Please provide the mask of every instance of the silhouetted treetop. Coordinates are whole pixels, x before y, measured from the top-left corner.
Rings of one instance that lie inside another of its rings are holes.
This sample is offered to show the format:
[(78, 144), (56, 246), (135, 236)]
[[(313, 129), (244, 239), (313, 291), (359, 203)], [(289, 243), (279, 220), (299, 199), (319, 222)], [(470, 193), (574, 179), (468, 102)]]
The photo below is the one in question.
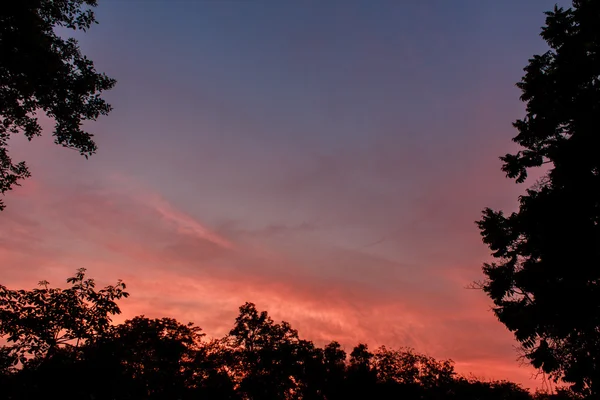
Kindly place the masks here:
[(96, 291), (94, 279), (85, 278), (85, 269), (79, 269), (75, 275), (67, 280), (70, 285), (68, 289), (50, 288), (47, 281), (40, 281), (40, 287), (32, 290), (10, 290), (0, 284), (0, 337), (6, 337), (9, 344), (5, 349), (17, 361), (25, 363), (27, 355), (37, 358), (50, 358), (60, 347), (77, 347), (91, 340), (96, 339), (111, 328), (111, 315), (119, 314), (120, 310), (116, 301), (129, 295), (125, 290), (125, 284), (120, 281), (116, 284)]
[[(43, 132), (37, 117), (42, 113), (55, 122), (53, 134), (55, 143), (78, 151), (86, 157), (96, 152), (96, 145), (90, 133), (83, 129), (82, 125), (85, 120), (96, 120), (99, 116), (108, 114), (111, 108), (100, 95), (103, 91), (111, 89), (116, 82), (104, 74), (96, 72), (93, 62), (80, 52), (77, 40), (70, 38), (66, 39), (57, 34), (56, 28), (61, 28), (87, 31), (96, 20), (91, 7), (96, 6), (96, 0), (29, 0), (25, 1), (13, 1), (0, 8), (0, 193), (4, 193), (31, 175), (25, 162), (13, 162), (8, 153), (8, 142), (11, 135), (22, 133), (30, 140)], [(5, 206), (0, 200), (0, 210)]]
[(505, 155), (503, 169), (509, 178), (524, 182), (530, 169), (543, 166), (547, 168), (546, 174), (519, 198), (519, 210), (509, 215), (487, 208), (478, 224), (483, 238), (496, 260), (482, 266), (486, 278), (481, 287), (493, 301), (495, 315), (515, 336), (526, 359), (556, 380), (568, 381), (578, 393), (600, 396), (600, 99), (600, 2), (595, 0), (574, 0), (572, 8), (555, 7), (547, 16), (541, 35), (550, 48), (546, 53), (534, 56), (525, 69), (525, 74), (518, 86), (522, 92), (521, 98), (526, 104), (526, 116), (513, 124), (519, 133), (513, 140), (523, 148), (518, 153)]
[(551, 185), (569, 184), (571, 179), (590, 179), (597, 174), (598, 164), (597, 150), (600, 140), (597, 136), (599, 107), (599, 86), (600, 62), (598, 55), (600, 45), (598, 35), (599, 3), (593, 0), (574, 0), (572, 8), (566, 9), (556, 6), (553, 11), (547, 12), (546, 24), (542, 29), (541, 35), (551, 48), (546, 53), (534, 56), (525, 69), (526, 74), (517, 85), (522, 91), (521, 100), (526, 102), (526, 117), (513, 123), (519, 134), (512, 139), (524, 149), (514, 154), (508, 154), (501, 158), (504, 162), (503, 170), (518, 182), (524, 182), (529, 168), (550, 164)]

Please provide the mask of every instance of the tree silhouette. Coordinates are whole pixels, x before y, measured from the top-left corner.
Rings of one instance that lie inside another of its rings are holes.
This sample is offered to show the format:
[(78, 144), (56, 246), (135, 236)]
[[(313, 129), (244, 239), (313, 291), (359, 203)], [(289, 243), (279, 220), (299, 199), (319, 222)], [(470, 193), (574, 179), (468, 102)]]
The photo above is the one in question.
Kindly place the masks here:
[(229, 335), (235, 358), (234, 368), (244, 372), (243, 377), (239, 383), (239, 391), (251, 399), (279, 399), (298, 392), (299, 387), (298, 383), (303, 376), (304, 368), (300, 356), (305, 355), (311, 356), (314, 348), (312, 343), (300, 340), (297, 332), (286, 321), (278, 324), (271, 319), (265, 311), (259, 313), (253, 303), (247, 303), (240, 308), (240, 314), (237, 318), (234, 326)]
[(86, 279), (83, 267), (72, 277), (66, 280), (71, 285), (68, 289), (50, 288), (47, 281), (40, 281), (40, 287), (29, 291), (21, 290), (10, 290), (0, 284), (0, 337), (5, 337), (10, 345), (4, 349), (8, 355), (23, 364), (33, 359), (44, 360), (50, 359), (57, 350), (64, 347), (77, 348), (88, 341), (93, 340), (111, 328), (111, 315), (119, 314), (120, 310), (116, 301), (129, 295), (125, 290), (125, 284), (120, 281), (115, 285), (109, 286), (97, 291), (93, 279)]
[(526, 104), (526, 117), (513, 123), (519, 134), (513, 139), (523, 150), (501, 157), (506, 175), (524, 183), (530, 168), (545, 166), (548, 172), (519, 199), (519, 211), (506, 216), (500, 211), (485, 209), (478, 224), (485, 242), (493, 252), (496, 261), (482, 267), (487, 279), (480, 285), (494, 302), (494, 312), (521, 344), (524, 356), (535, 366), (554, 378), (573, 384), (573, 389), (581, 393), (600, 396), (600, 230), (600, 158), (597, 153), (600, 146), (600, 2), (593, 0), (574, 0), (572, 9), (554, 8), (547, 16), (541, 35), (551, 48), (546, 53), (534, 56), (525, 69), (525, 74), (518, 86), (522, 92), (521, 98)]
[[(454, 398), (464, 400), (529, 400), (533, 398), (536, 400), (541, 400), (546, 399), (547, 394), (542, 392), (534, 396), (514, 383), (505, 381), (494, 381), (490, 382), (482, 381), (472, 378), (468, 379), (464, 378), (459, 378), (453, 385)], [(576, 397), (568, 397), (564, 399), (574, 400)]]
[[(91, 7), (96, 6), (96, 0), (30, 0), (26, 1), (13, 1), (0, 8), (0, 97), (0, 194), (9, 191), (23, 179), (31, 175), (25, 162), (14, 163), (8, 153), (8, 141), (11, 135), (22, 133), (30, 140), (43, 132), (37, 117), (41, 112), (54, 121), (54, 140), (56, 144), (76, 150), (86, 157), (95, 153), (96, 147), (91, 134), (82, 129), (82, 123), (87, 120), (96, 120), (99, 116), (108, 114), (111, 108), (100, 96), (101, 92), (112, 88), (116, 82), (103, 74), (96, 72), (93, 62), (82, 54), (75, 39), (64, 39), (56, 33), (55, 28), (63, 28), (86, 31), (96, 21)], [(0, 199), (0, 211), (5, 205)]]
[(112, 387), (103, 386), (104, 394), (113, 396), (124, 388), (138, 398), (167, 399), (182, 398), (188, 389), (187, 382), (193, 378), (193, 370), (202, 335), (199, 328), (191, 324), (184, 325), (171, 318), (149, 319), (141, 315), (114, 327), (89, 346), (84, 353), (85, 367), (95, 375), (104, 374), (106, 383), (110, 382)]
[(415, 397), (435, 394), (439, 397), (447, 396), (451, 391), (456, 375), (452, 362), (448, 360), (444, 361), (438, 361), (432, 358), (415, 352), (411, 349), (392, 350), (383, 346), (376, 350), (374, 357), (374, 363), (377, 374), (377, 380), (385, 385), (386, 392), (404, 396)]
[[(451, 361), (440, 361), (409, 349), (390, 349), (383, 346), (371, 353), (366, 344), (357, 344), (348, 357), (339, 343), (333, 342), (321, 348), (302, 338), (287, 322), (275, 323), (265, 311), (258, 311), (253, 303), (243, 304), (230, 332), (225, 338), (206, 340), (200, 328), (191, 323), (183, 324), (171, 318), (149, 318), (138, 316), (116, 325), (110, 324), (110, 315), (118, 311), (116, 301), (125, 296), (123, 283), (95, 292), (93, 280), (86, 278), (82, 269), (70, 281), (69, 289), (50, 289), (47, 284), (31, 291), (1, 289), (2, 329), (0, 337), (12, 341), (0, 349), (0, 375), (1, 399), (26, 400), (44, 398), (111, 400), (195, 400), (199, 399), (226, 400), (272, 399), (281, 400), (339, 400), (358, 399), (455, 400), (567, 400), (583, 399), (568, 391), (552, 395), (543, 393), (533, 395), (511, 382), (468, 379), (456, 374)], [(56, 331), (69, 340), (50, 340), (55, 345), (51, 347), (47, 338), (56, 337)], [(19, 356), (29, 350), (31, 355), (19, 364)], [(79, 324), (86, 329), (73, 331)], [(91, 314), (105, 316), (93, 319)]]
[(186, 383), (193, 398), (222, 399), (241, 399), (236, 390), (236, 381), (239, 381), (234, 374), (235, 356), (231, 348), (227, 346), (227, 338), (215, 339), (205, 343), (197, 350), (192, 365), (191, 374), (188, 378)]
[(377, 379), (376, 371), (373, 369), (372, 360), (374, 356), (373, 353), (369, 352), (366, 344), (360, 343), (350, 352), (349, 364), (347, 368), (346, 379), (346, 398), (368, 398), (369, 394), (374, 392), (375, 386)]
[(339, 343), (334, 341), (325, 346), (323, 350), (324, 375), (323, 390), (324, 397), (328, 399), (342, 399), (344, 395), (343, 390), (344, 382), (346, 374), (346, 361), (347, 355)]

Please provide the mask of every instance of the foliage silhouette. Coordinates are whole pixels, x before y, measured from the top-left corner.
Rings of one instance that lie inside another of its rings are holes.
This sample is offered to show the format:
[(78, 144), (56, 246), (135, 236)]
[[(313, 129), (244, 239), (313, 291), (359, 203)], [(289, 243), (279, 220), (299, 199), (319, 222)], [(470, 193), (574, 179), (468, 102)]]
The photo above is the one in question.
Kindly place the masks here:
[(530, 169), (544, 166), (548, 172), (519, 199), (519, 211), (506, 216), (500, 211), (485, 209), (478, 224), (485, 242), (493, 252), (496, 261), (482, 267), (486, 278), (480, 285), (493, 301), (495, 315), (515, 336), (526, 359), (556, 380), (570, 383), (575, 392), (600, 397), (600, 227), (600, 158), (597, 153), (600, 146), (600, 2), (593, 0), (575, 0), (571, 9), (556, 7), (547, 16), (541, 35), (551, 48), (546, 53), (534, 56), (525, 69), (525, 75), (517, 85), (522, 91), (521, 100), (526, 102), (526, 116), (513, 124), (519, 133), (513, 140), (524, 149), (502, 157), (505, 174), (519, 183), (524, 182)]
[(40, 287), (30, 291), (18, 290), (10, 290), (0, 284), (0, 336), (6, 337), (9, 344), (4, 350), (9, 358), (14, 358), (13, 364), (24, 363), (28, 356), (38, 359), (49, 359), (60, 347), (69, 347), (76, 348), (101, 336), (106, 331), (111, 329), (111, 315), (119, 314), (120, 310), (116, 301), (129, 295), (125, 290), (125, 284), (120, 281), (115, 285), (96, 291), (94, 280), (85, 278), (85, 269), (79, 269), (75, 275), (66, 281), (71, 285), (68, 289), (49, 288), (47, 281), (40, 281)]
[[(55, 28), (62, 28), (87, 31), (96, 21), (92, 9), (96, 4), (96, 0), (29, 0), (25, 1), (13, 1), (0, 8), (0, 97), (0, 193), (4, 193), (19, 185), (19, 181), (30, 176), (30, 172), (25, 162), (14, 163), (8, 153), (8, 141), (11, 135), (22, 133), (30, 140), (41, 135), (42, 127), (36, 118), (42, 113), (55, 122), (53, 135), (55, 143), (78, 151), (87, 158), (97, 150), (91, 134), (82, 129), (82, 123), (87, 120), (96, 120), (99, 116), (108, 114), (112, 108), (100, 96), (101, 92), (112, 89), (116, 81), (96, 71), (93, 62), (82, 54), (75, 39), (64, 39), (56, 33)], [(5, 207), (0, 199), (0, 211)]]
[[(452, 361), (439, 361), (409, 349), (389, 349), (383, 346), (371, 352), (365, 344), (358, 344), (348, 355), (339, 343), (333, 342), (321, 348), (304, 339), (286, 322), (277, 323), (265, 312), (258, 311), (253, 303), (243, 304), (231, 330), (225, 338), (207, 340), (199, 327), (192, 324), (182, 324), (171, 318), (152, 319), (140, 316), (116, 325), (110, 324), (109, 316), (118, 312), (117, 300), (127, 296), (123, 282), (96, 292), (92, 280), (85, 278), (84, 269), (68, 280), (69, 289), (49, 288), (46, 281), (42, 289), (24, 290), (9, 290), (3, 287), (0, 305), (0, 337), (12, 339), (10, 343), (0, 349), (0, 381), (3, 399), (15, 400), (44, 398), (114, 400), (137, 399), (202, 399), (255, 400), (272, 399), (337, 400), (373, 398), (377, 399), (466, 400), (568, 400), (579, 398), (568, 391), (559, 395), (533, 394), (510, 382), (491, 382), (465, 378), (455, 373)], [(69, 340), (51, 342), (48, 337), (57, 337), (56, 331)], [(23, 352), (30, 355), (18, 361)]]

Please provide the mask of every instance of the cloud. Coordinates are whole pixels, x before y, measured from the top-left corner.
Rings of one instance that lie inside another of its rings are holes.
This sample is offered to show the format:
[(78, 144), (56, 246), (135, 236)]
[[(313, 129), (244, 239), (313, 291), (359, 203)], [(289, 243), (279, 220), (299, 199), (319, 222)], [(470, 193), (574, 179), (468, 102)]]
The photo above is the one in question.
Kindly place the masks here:
[(168, 203), (157, 195), (153, 195), (148, 198), (148, 203), (153, 209), (159, 213), (161, 217), (170, 222), (174, 223), (180, 233), (191, 235), (199, 239), (208, 241), (212, 243), (231, 250), (234, 246), (231, 242), (211, 231), (196, 220), (188, 215), (175, 209)]
[[(243, 221), (231, 220), (225, 223), (209, 225), (191, 211), (180, 209), (157, 194), (131, 181), (112, 180), (63, 188), (39, 187), (46, 195), (29, 197), (22, 203), (3, 212), (4, 228), (1, 232), (0, 259), (12, 267), (2, 272), (2, 282), (17, 287), (30, 287), (43, 278), (60, 285), (76, 268), (84, 266), (102, 284), (109, 284), (120, 278), (126, 281), (133, 296), (122, 303), (123, 314), (117, 321), (139, 314), (151, 316), (169, 316), (198, 323), (210, 336), (223, 336), (231, 328), (239, 306), (247, 301), (255, 302), (260, 309), (268, 310), (276, 320), (288, 320), (305, 337), (321, 345), (331, 340), (338, 340), (348, 349), (360, 341), (371, 345), (410, 346), (440, 358), (454, 358), (460, 370), (525, 381), (522, 374), (508, 369), (514, 359), (511, 336), (493, 318), (483, 295), (463, 289), (469, 277), (451, 264), (426, 265), (398, 261), (371, 249), (328, 240), (333, 227), (311, 222), (284, 222), (250, 226)], [(436, 207), (425, 203), (421, 214), (415, 214), (415, 220), (423, 218)]]

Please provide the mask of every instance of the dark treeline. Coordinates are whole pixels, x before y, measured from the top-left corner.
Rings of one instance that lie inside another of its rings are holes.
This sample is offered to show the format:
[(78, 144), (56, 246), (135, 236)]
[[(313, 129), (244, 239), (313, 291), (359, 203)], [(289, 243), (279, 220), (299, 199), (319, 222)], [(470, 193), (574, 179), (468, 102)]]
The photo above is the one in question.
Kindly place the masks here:
[(97, 290), (93, 280), (85, 277), (85, 270), (79, 270), (75, 276), (68, 279), (68, 289), (50, 288), (48, 282), (40, 282), (40, 287), (32, 290), (12, 290), (0, 285), (0, 335), (8, 343), (0, 349), (0, 383), (3, 399), (59, 398), (64, 399), (370, 399), (570, 399), (575, 397), (565, 393), (550, 395), (538, 393), (533, 395), (516, 384), (505, 381), (484, 381), (457, 375), (450, 360), (440, 361), (409, 349), (390, 349), (383, 346), (373, 351), (364, 344), (358, 344), (348, 352), (336, 341), (321, 347), (299, 337), (298, 332), (286, 322), (277, 323), (250, 303), (241, 306), (229, 334), (220, 339), (208, 340), (195, 324), (183, 324), (171, 318), (153, 319), (140, 316), (116, 325), (111, 323), (111, 316), (120, 313), (117, 301), (128, 296), (123, 282)]

